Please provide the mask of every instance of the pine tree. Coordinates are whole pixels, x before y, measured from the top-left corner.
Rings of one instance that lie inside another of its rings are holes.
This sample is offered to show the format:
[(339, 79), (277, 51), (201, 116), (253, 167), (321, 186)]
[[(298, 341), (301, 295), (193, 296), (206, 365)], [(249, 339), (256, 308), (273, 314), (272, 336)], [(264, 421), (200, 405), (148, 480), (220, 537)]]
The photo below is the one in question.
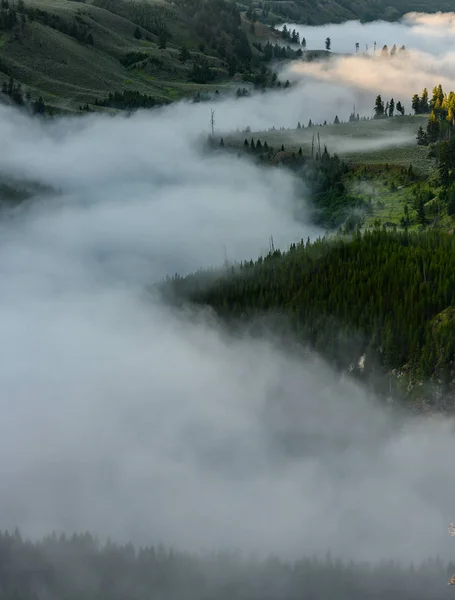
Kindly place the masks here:
[(395, 104), (394, 99), (392, 98), (389, 103), (389, 108), (388, 115), (389, 117), (393, 117), (394, 116)]
[(418, 94), (414, 94), (412, 98), (412, 108), (414, 112), (414, 114), (419, 114), (422, 112), (421, 107), (421, 100)]
[(416, 213), (417, 211), (417, 219), (418, 223), (425, 227), (426, 223), (426, 216), (424, 202), (422, 195), (418, 200)]
[(378, 95), (376, 98), (374, 109), (375, 114), (374, 119), (379, 119), (383, 117), (384, 115), (385, 109), (384, 104), (382, 100), (381, 95)]
[(428, 113), (430, 109), (429, 106), (429, 99), (428, 92), (427, 88), (424, 88), (422, 95), (420, 99), (420, 112), (424, 113)]
[(428, 137), (422, 126), (420, 126), (417, 135), (417, 145), (424, 146), (428, 146)]
[(427, 126), (427, 137), (429, 143), (435, 143), (439, 139), (440, 129), (440, 124), (438, 119), (433, 109), (430, 115)]
[(161, 50), (166, 49), (167, 43), (167, 36), (165, 31), (163, 30), (162, 30), (159, 35), (159, 49)]
[(142, 38), (142, 34), (140, 29), (137, 25), (134, 32), (134, 37), (139, 40), (140, 39)]

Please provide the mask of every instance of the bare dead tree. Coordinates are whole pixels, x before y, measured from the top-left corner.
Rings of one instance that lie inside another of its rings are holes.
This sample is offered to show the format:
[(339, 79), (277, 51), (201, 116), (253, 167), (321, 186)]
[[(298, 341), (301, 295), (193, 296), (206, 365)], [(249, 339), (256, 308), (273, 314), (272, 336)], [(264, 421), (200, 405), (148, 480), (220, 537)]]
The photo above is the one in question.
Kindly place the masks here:
[(213, 109), (211, 109), (211, 117), (210, 121), (211, 125), (211, 129), (212, 141), (214, 138), (214, 132), (215, 118), (214, 120), (215, 110)]
[(269, 239), (269, 244), (270, 252), (272, 255), (275, 251), (275, 249), (274, 242), (272, 234)]

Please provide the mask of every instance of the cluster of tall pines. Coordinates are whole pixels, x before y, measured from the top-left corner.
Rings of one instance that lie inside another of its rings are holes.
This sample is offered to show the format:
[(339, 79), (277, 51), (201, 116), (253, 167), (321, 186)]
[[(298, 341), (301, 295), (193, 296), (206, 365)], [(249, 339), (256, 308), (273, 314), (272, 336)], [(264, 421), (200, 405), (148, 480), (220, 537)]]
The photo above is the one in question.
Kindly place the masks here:
[(455, 324), (455, 237), (435, 230), (419, 233), (393, 232), (375, 229), (357, 233), (351, 238), (324, 238), (292, 245), (286, 253), (275, 250), (255, 261), (244, 262), (220, 273), (199, 273), (183, 278), (176, 276), (163, 284), (163, 292), (171, 297), (214, 308), (220, 317), (231, 324), (251, 322), (265, 315), (274, 317), (274, 325), (293, 335), (343, 369), (352, 368), (361, 376), (399, 371), (407, 374), (410, 382), (432, 378), (448, 386), (454, 375)]
[(421, 95), (415, 94), (412, 99), (412, 107), (415, 114), (429, 114), (429, 117), (426, 129), (420, 126), (417, 136), (417, 144), (426, 146), (450, 137), (455, 125), (455, 91), (445, 93), (441, 85), (434, 86), (430, 100), (427, 88), (424, 89)]

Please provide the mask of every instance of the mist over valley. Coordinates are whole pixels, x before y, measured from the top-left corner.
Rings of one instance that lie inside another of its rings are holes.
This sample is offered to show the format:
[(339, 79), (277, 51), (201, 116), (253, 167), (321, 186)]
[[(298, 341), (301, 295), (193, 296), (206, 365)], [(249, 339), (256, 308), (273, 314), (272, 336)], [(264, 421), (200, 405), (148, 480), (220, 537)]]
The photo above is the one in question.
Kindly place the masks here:
[[(0, 554), (6, 558), (0, 570), (0, 598), (102, 597), (231, 598), (325, 597), (332, 591), (346, 597), (449, 597), (446, 578), (452, 574), (453, 541), (446, 531), (454, 512), (455, 483), (450, 471), (455, 445), (453, 413), (455, 340), (453, 219), (455, 198), (453, 152), (453, 13), (410, 13), (396, 21), (326, 23), (316, 27), (291, 23), (285, 15), (270, 28), (258, 5), (251, 8), (263, 21), (232, 4), (233, 23), (241, 15), (237, 43), (224, 40), (237, 59), (235, 75), (197, 84), (170, 66), (160, 92), (138, 87), (142, 96), (122, 92), (123, 101), (143, 103), (113, 108), (95, 85), (85, 99), (61, 78), (61, 94), (22, 81), (16, 42), (47, 31), (99, 53), (121, 38), (78, 26), (78, 40), (65, 23), (76, 2), (51, 0), (41, 7), (31, 0), (18, 8), (17, 24), (1, 21), (6, 50), (0, 61), (5, 82), (0, 109), (0, 329), (3, 341), (0, 364), (0, 475), (2, 483)], [(199, 52), (214, 61), (211, 70), (233, 68), (229, 60), (192, 46), (189, 58), (177, 43), (188, 13), (177, 22), (173, 4), (149, 22), (127, 12), (123, 3), (80, 2), (80, 19), (108, 19), (156, 61), (178, 60), (183, 71)], [(307, 42), (299, 58), (254, 63), (267, 44), (288, 46), (279, 32), (285, 22)], [(131, 68), (128, 81), (144, 80), (150, 62)], [(238, 51), (245, 39), (256, 52), (246, 67)], [(183, 96), (163, 102), (173, 80)], [(221, 3), (212, 13), (232, 10)], [(406, 49), (390, 56), (393, 45)]]

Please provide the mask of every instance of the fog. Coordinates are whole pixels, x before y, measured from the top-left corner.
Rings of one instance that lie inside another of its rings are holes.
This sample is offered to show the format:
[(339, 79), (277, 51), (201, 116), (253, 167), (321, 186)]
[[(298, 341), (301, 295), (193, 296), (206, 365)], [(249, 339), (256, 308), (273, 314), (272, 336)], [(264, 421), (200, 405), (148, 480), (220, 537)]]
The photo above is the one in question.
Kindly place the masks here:
[[(455, 445), (452, 421), (399, 421), (357, 384), (339, 377), (317, 357), (301, 358), (269, 339), (228, 338), (208, 311), (195, 320), (175, 313), (145, 296), (143, 287), (169, 274), (222, 264), (226, 251), (229, 261), (254, 257), (267, 248), (270, 234), (278, 246), (321, 233), (307, 221), (295, 222), (294, 207), (305, 208), (306, 190), (281, 169), (262, 169), (233, 155), (202, 153), (197, 140), (208, 133), (209, 105), (182, 105), (118, 119), (98, 116), (59, 120), (45, 126), (8, 108), (0, 108), (0, 134), (8, 143), (0, 147), (0, 171), (13, 177), (39, 181), (56, 189), (56, 194), (39, 197), (0, 220), (1, 333), (0, 380), (2, 417), (0, 426), (1, 528), (19, 526), (26, 535), (37, 536), (56, 530), (89, 530), (100, 536), (140, 543), (164, 543), (191, 550), (238, 547), (250, 551), (290, 556), (331, 552), (342, 557), (414, 560), (437, 554), (448, 557), (452, 549), (446, 527), (453, 516), (454, 479), (450, 476)], [(290, 93), (221, 103), (216, 106), (216, 131), (241, 126), (242, 119), (263, 128), (300, 112), (298, 85)]]
[[(307, 40), (307, 49), (323, 49), (326, 37), (331, 38), (331, 49), (334, 54), (330, 61), (298, 62), (289, 63), (282, 71), (283, 76), (299, 82), (313, 92), (316, 97), (323, 96), (323, 90), (334, 97), (334, 107), (338, 104), (338, 114), (343, 114), (346, 119), (355, 103), (357, 112), (365, 116), (372, 116), (374, 99), (378, 94), (401, 101), (405, 106), (407, 113), (411, 113), (411, 98), (414, 93), (420, 93), (425, 86), (430, 90), (440, 83), (446, 91), (453, 90), (455, 83), (455, 56), (453, 49), (455, 38), (455, 13), (424, 14), (410, 13), (397, 23), (379, 22), (363, 24), (355, 20), (339, 25), (330, 25), (319, 27), (310, 27), (288, 24), (288, 28), (295, 29)], [(386, 59), (381, 56), (382, 46), (387, 45), (390, 50), (395, 43), (398, 48), (405, 44), (407, 53)], [(360, 44), (359, 54), (355, 54), (355, 42)], [(337, 53), (349, 53), (347, 57)], [(374, 53), (374, 42), (378, 47)]]
[(350, 21), (340, 24), (332, 24), (321, 26), (307, 26), (287, 23), (287, 27), (298, 31), (301, 38), (305, 37), (308, 50), (325, 49), (325, 40), (328, 36), (331, 40), (331, 52), (355, 54), (355, 44), (359, 42), (359, 52), (367, 52), (374, 54), (374, 43), (376, 42), (378, 55), (384, 45), (388, 45), (389, 49), (395, 44), (399, 47), (404, 45), (409, 49), (413, 49), (434, 56), (443, 55), (451, 49), (455, 35), (455, 13), (439, 13), (429, 14), (412, 12), (404, 16), (401, 21), (396, 22), (376, 21), (368, 23), (362, 23), (358, 21)]

